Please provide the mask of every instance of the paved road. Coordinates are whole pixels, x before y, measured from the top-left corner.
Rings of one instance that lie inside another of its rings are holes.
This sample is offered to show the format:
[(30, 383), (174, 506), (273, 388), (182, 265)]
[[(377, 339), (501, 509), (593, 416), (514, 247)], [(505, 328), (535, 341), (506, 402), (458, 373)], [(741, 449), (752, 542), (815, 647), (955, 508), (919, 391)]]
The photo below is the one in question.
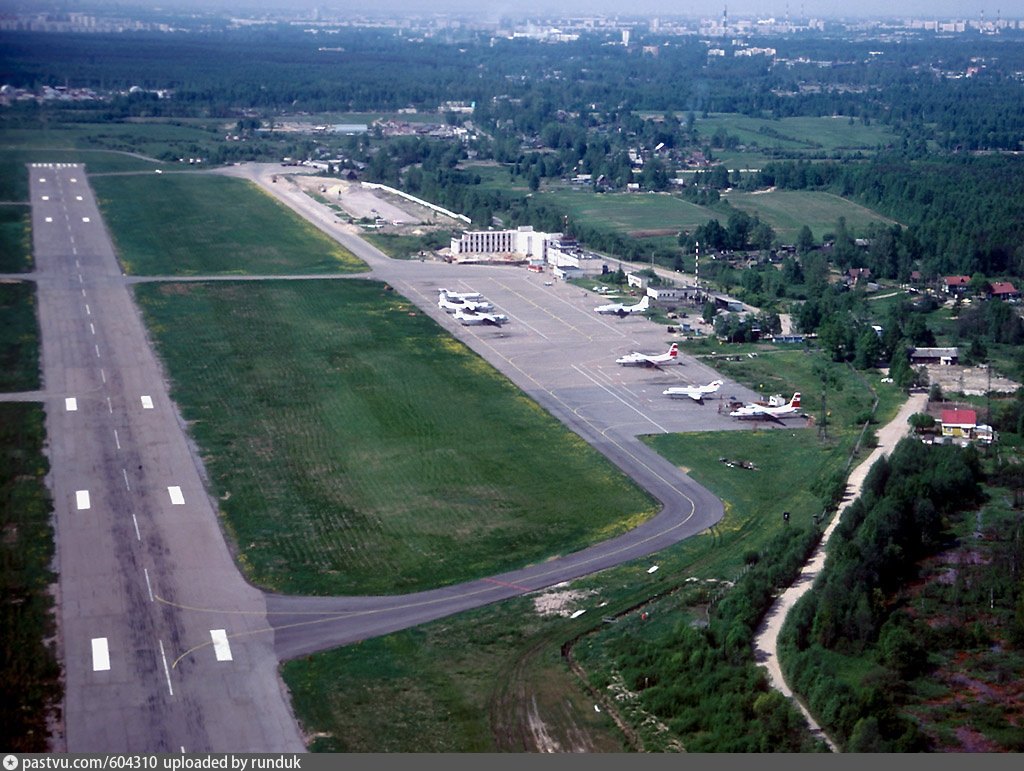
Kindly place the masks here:
[[(139, 317), (126, 288), (82, 166), (55, 164), (29, 166), (42, 356), (51, 490), (53, 494), (59, 580), (58, 615), (66, 682), (64, 737), (67, 751), (194, 752), (238, 750), (301, 751), (304, 747), (277, 671), (277, 660), (269, 635), (252, 633), (266, 628), (264, 596), (243, 582), (225, 545), (212, 506)], [(183, 596), (221, 610), (210, 614), (184, 613), (173, 604)], [(216, 656), (210, 631), (223, 629), (227, 642)], [(197, 645), (205, 646), (175, 665), (176, 658)]]

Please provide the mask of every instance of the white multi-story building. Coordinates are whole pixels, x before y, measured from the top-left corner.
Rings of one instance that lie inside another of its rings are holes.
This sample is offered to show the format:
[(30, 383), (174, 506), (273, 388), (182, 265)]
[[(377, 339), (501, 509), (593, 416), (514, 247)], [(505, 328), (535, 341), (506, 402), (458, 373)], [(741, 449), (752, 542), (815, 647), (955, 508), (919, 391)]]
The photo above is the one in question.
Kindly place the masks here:
[(562, 238), (560, 233), (546, 233), (533, 230), (532, 226), (522, 226), (514, 230), (465, 231), (460, 238), (452, 238), (451, 249), (452, 258), (457, 261), (470, 256), (510, 256), (515, 255), (547, 261), (549, 244)]

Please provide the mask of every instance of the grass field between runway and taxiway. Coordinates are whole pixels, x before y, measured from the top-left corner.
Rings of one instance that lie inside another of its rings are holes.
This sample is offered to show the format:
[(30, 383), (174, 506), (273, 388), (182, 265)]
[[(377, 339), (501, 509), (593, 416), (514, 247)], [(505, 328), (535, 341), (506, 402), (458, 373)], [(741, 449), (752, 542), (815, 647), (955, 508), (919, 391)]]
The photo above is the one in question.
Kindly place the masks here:
[(62, 695), (61, 669), (57, 661), (54, 638), (53, 596), (49, 588), (57, 579), (51, 571), (54, 547), (50, 497), (44, 481), (49, 465), (43, 454), (45, 440), (44, 411), (39, 403), (0, 403), (0, 533), (0, 581), (3, 587), (3, 601), (0, 605), (0, 730), (0, 744), (9, 752), (45, 752), (50, 750), (48, 718), (59, 709)]
[(170, 173), (96, 177), (90, 178), (107, 225), (113, 235), (118, 254), (127, 273), (139, 275), (181, 275), (246, 274), (272, 275), (345, 273), (366, 271), (366, 265), (335, 241), (247, 181), (217, 175)]
[(382, 283), (356, 279), (342, 282), (266, 282), (139, 285), (136, 294), (173, 382), (172, 393), (198, 444), (246, 576), (260, 586), (280, 592), (337, 594), (409, 592), (481, 577), (573, 551), (628, 530), (658, 510), (654, 502), (610, 463), (474, 353)]
[(10, 392), (34, 390), (40, 388), (40, 347), (39, 332), (36, 316), (36, 288), (33, 282), (0, 282), (0, 392)]
[(30, 221), (30, 211), (27, 206), (16, 205), (0, 206), (0, 273), (16, 273), (31, 271), (32, 259)]

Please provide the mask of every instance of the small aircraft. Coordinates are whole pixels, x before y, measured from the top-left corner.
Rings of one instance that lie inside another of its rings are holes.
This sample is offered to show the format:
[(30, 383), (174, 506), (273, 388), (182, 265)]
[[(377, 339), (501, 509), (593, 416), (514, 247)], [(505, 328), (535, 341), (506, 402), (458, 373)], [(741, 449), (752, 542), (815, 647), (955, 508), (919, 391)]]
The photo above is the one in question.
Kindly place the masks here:
[(772, 397), (767, 405), (754, 403), (749, 403), (738, 409), (729, 413), (731, 417), (735, 417), (739, 419), (768, 419), (780, 422), (781, 417), (797, 416), (800, 405), (801, 394), (797, 391), (788, 402), (782, 402), (782, 395), (777, 395)]
[(454, 312), (454, 318), (464, 325), (489, 325), (500, 326), (508, 320), (507, 316), (503, 314), (477, 313), (460, 309)]
[(621, 303), (612, 303), (605, 305), (599, 306), (594, 309), (598, 314), (613, 314), (622, 317), (634, 313), (641, 313), (649, 309), (650, 296), (645, 295), (639, 302), (633, 305), (624, 305)]
[(706, 385), (700, 386), (683, 386), (671, 387), (663, 391), (663, 395), (669, 396), (671, 398), (682, 398), (687, 397), (699, 403), (703, 403), (704, 396), (716, 393), (723, 384), (724, 380), (715, 380)]
[(664, 354), (650, 355), (639, 352), (634, 352), (616, 359), (616, 363), (625, 366), (651, 366), (656, 367), (677, 360), (678, 352), (678, 345), (673, 342), (668, 351)]
[(453, 313), (459, 310), (473, 312), (485, 312), (493, 310), (494, 306), (485, 300), (472, 300), (455, 298), (444, 293), (440, 293), (437, 305), (448, 313)]

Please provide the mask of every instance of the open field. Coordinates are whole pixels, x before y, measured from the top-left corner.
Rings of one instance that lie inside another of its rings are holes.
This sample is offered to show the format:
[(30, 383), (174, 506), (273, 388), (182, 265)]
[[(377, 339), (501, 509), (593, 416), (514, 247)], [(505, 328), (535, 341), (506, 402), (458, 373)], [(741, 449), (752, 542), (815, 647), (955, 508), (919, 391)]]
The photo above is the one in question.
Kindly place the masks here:
[(365, 269), (365, 264), (307, 222), (247, 182), (222, 176), (194, 174), (152, 174), (92, 178), (92, 183), (126, 273), (145, 275), (263, 274), (270, 275), (357, 272)]
[[(845, 217), (848, 229), (855, 235), (862, 234), (869, 223), (874, 222), (891, 225), (893, 222), (858, 204), (830, 193), (814, 191), (787, 191), (773, 190), (769, 192), (752, 193), (732, 190), (723, 197), (735, 207), (756, 214), (774, 228), (779, 238), (784, 242), (793, 243), (803, 225), (807, 225), (819, 242), (825, 233), (834, 232), (840, 215)], [(719, 215), (719, 219), (724, 223), (725, 217)]]
[(56, 577), (49, 571), (54, 549), (50, 497), (43, 480), (49, 467), (42, 451), (45, 439), (44, 414), (41, 405), (29, 403), (0, 403), (0, 532), (0, 579), (3, 589), (3, 601), (0, 605), (0, 729), (0, 743), (10, 752), (46, 752), (48, 748), (48, 713), (60, 709), (61, 693), (60, 672), (52, 642), (55, 632), (52, 615), (53, 598), (49, 590)]
[(30, 271), (32, 262), (29, 208), (18, 205), (0, 206), (0, 273), (14, 273)]
[(798, 154), (814, 151), (873, 151), (880, 145), (885, 145), (894, 141), (895, 137), (884, 125), (864, 125), (859, 119), (851, 123), (848, 116), (828, 117), (793, 117), (774, 120), (736, 114), (714, 113), (705, 118), (697, 116), (695, 125), (701, 135), (709, 138), (721, 128), (729, 134), (736, 136), (749, 148), (774, 148)]
[(573, 218), (592, 226), (601, 226), (624, 233), (641, 230), (673, 230), (692, 229), (720, 215), (709, 209), (688, 202), (669, 194), (593, 193), (589, 191), (559, 190), (542, 194), (541, 199), (565, 208)]
[(40, 388), (39, 331), (36, 316), (36, 288), (33, 282), (2, 282), (0, 286), (0, 392), (10, 392), (34, 390)]
[(266, 588), (291, 593), (342, 594), (408, 592), (489, 575), (580, 548), (629, 529), (656, 511), (654, 503), (602, 457), (409, 303), (375, 281), (289, 282), (139, 285), (137, 296), (175, 384), (172, 391), (201, 450), (247, 576)]

